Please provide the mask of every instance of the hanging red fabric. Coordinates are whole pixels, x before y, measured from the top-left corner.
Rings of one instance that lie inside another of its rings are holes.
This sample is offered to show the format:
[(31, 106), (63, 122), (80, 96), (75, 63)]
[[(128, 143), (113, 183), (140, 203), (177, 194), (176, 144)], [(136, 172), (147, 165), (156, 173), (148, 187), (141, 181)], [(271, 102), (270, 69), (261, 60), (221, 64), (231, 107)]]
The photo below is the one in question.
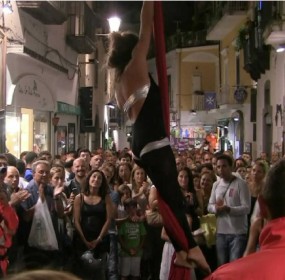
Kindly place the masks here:
[[(161, 1), (154, 1), (154, 34), (155, 42), (156, 60), (158, 79), (163, 109), (163, 113), (165, 129), (169, 137), (170, 130), (169, 109), (168, 83), (167, 79), (166, 64), (165, 53), (166, 55), (165, 44), (163, 20), (162, 5)], [(168, 232), (179, 244), (181, 248), (188, 252), (188, 241), (184, 232), (173, 213), (165, 201), (158, 197), (159, 204), (159, 208), (163, 216), (168, 218), (164, 220), (164, 225)], [(176, 266), (173, 262), (175, 258), (175, 255), (173, 255), (170, 271), (169, 280), (190, 280), (190, 270), (186, 268)]]
[(165, 55), (166, 51), (165, 46), (164, 29), (163, 20), (162, 5), (161, 1), (154, 1), (154, 35), (155, 41), (156, 59), (156, 63), (158, 75), (158, 82), (160, 90), (161, 98), (163, 106), (163, 114), (165, 127), (168, 137), (170, 133), (169, 105), (168, 86), (166, 66), (166, 62)]

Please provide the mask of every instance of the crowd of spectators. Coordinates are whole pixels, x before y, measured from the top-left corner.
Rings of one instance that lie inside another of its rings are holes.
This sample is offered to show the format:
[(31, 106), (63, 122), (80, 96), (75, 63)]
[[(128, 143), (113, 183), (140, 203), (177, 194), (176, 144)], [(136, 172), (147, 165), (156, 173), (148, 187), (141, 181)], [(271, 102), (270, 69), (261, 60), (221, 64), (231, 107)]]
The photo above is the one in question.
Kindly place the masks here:
[[(0, 265), (2, 275), (17, 273), (25, 270), (49, 268), (70, 272), (83, 279), (139, 279), (168, 280), (170, 261), (174, 251), (162, 224), (154, 226), (147, 223), (146, 212), (150, 210), (159, 212), (156, 189), (148, 177), (144, 169), (134, 164), (130, 150), (126, 148), (119, 152), (99, 148), (94, 151), (82, 149), (53, 157), (50, 152), (44, 151), (39, 154), (29, 151), (21, 153), (19, 160), (9, 153), (0, 155), (0, 208), (2, 221), (0, 231)], [(271, 162), (264, 152), (253, 162), (249, 153), (244, 153), (238, 158), (233, 158), (231, 151), (213, 153), (202, 148), (190, 151), (174, 151), (178, 175), (177, 179), (185, 199), (184, 208), (195, 240), (201, 248), (212, 271), (225, 264), (253, 253), (257, 250), (259, 234), (266, 222), (261, 218), (262, 208), (258, 199), (262, 191), (268, 170), (279, 161), (280, 157), (273, 153)], [(51, 231), (46, 231), (38, 225), (39, 204), (47, 208), (45, 214), (51, 220), (57, 245), (48, 247), (38, 246), (32, 241), (38, 239), (44, 243), (53, 235)], [(92, 252), (93, 261), (99, 261), (99, 265), (93, 267), (85, 263), (82, 256), (88, 250)], [(203, 279), (203, 273), (189, 264), (192, 279)], [(212, 231), (209, 224), (213, 224)]]

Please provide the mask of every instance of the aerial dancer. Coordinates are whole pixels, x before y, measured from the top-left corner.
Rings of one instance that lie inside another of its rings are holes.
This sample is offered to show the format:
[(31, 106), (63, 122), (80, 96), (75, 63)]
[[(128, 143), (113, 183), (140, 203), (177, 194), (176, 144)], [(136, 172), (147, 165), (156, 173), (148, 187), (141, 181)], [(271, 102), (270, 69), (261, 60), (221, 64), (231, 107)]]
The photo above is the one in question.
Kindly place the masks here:
[(166, 130), (164, 125), (162, 103), (159, 89), (153, 79), (149, 74), (148, 69), (147, 57), (152, 35), (154, 16), (154, 3), (151, 1), (144, 1), (141, 12), (141, 22), (139, 36), (131, 32), (112, 32), (109, 37), (109, 47), (106, 64), (108, 68), (115, 70), (115, 97), (117, 101), (118, 107), (128, 114), (129, 118), (133, 123), (133, 130), (132, 150), (135, 162), (145, 170), (158, 191), (159, 195), (159, 206), (165, 222), (164, 226), (176, 251), (175, 265), (183, 267), (190, 268), (193, 262), (207, 274), (211, 271), (200, 249), (194, 241), (190, 228), (187, 221), (184, 209), (184, 199), (177, 180), (177, 171), (174, 157)]

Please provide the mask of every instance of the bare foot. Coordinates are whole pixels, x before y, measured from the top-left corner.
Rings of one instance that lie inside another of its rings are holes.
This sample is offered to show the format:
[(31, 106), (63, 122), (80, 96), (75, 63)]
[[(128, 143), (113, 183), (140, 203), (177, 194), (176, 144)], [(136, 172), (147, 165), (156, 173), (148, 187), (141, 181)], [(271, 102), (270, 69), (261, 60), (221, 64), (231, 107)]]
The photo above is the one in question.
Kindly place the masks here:
[(188, 256), (186, 252), (184, 251), (178, 251), (180, 252), (176, 252), (176, 257), (174, 261), (174, 264), (178, 266), (185, 267), (190, 269), (195, 267), (195, 264), (188, 261)]
[(199, 246), (196, 246), (196, 247), (189, 249), (187, 259), (188, 257), (188, 262), (189, 260), (195, 263), (199, 269), (200, 269), (205, 273), (203, 274), (209, 275), (211, 272), (211, 270)]

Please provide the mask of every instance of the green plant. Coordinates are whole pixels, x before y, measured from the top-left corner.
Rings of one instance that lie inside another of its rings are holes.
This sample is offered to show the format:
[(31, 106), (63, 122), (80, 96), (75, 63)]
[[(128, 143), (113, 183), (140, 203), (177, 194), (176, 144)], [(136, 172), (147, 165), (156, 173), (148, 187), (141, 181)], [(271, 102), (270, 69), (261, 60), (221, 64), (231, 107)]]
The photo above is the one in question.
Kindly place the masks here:
[(236, 39), (236, 47), (235, 47), (237, 51), (242, 50), (249, 36), (249, 28), (251, 23), (252, 22), (248, 21), (239, 29), (237, 38)]

